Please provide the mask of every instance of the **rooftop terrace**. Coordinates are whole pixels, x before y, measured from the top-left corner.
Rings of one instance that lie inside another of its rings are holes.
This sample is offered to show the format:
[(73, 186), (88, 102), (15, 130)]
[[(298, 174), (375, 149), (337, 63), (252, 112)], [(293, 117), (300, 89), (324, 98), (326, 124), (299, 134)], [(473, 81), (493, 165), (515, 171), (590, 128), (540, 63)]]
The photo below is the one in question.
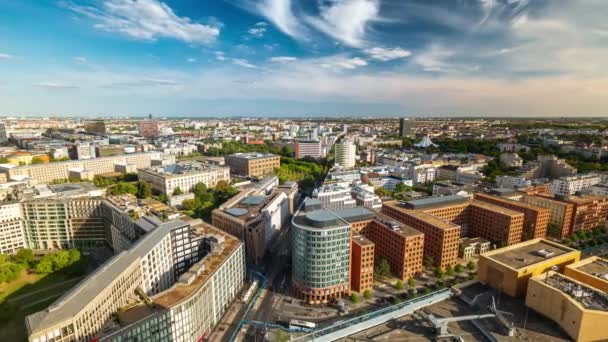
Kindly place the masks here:
[(513, 246), (497, 253), (492, 252), (484, 254), (486, 256), (494, 260), (504, 264), (514, 269), (519, 269), (575, 251), (565, 246), (539, 239), (540, 240), (531, 240), (531, 243), (523, 243)]
[(558, 273), (551, 273), (550, 277), (545, 278), (544, 283), (554, 288), (559, 290), (565, 294), (570, 298), (586, 309), (608, 312), (608, 294), (567, 277)]

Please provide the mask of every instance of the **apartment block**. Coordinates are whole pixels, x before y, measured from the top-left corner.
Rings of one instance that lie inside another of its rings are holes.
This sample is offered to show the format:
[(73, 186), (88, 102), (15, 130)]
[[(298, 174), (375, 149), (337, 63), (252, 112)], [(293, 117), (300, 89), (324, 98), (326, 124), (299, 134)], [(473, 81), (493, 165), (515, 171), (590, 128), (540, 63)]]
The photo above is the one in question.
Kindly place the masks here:
[(0, 205), (0, 254), (11, 254), (15, 253), (20, 249), (27, 247), (27, 241), (25, 236), (23, 216), (21, 203), (13, 202), (15, 203), (5, 203)]
[(586, 174), (584, 175), (579, 175), (564, 177), (559, 178), (552, 181), (550, 188), (551, 193), (558, 195), (572, 195), (580, 191), (591, 187), (600, 183), (601, 179), (599, 175), (595, 174)]
[(225, 164), (230, 167), (231, 173), (234, 175), (238, 175), (250, 177), (262, 177), (262, 176), (274, 174), (275, 169), (280, 167), (280, 157), (269, 153), (259, 153), (253, 152), (251, 153), (238, 153), (225, 157)]
[(572, 218), (574, 211), (574, 206), (572, 203), (568, 203), (554, 199), (553, 197), (542, 194), (537, 195), (526, 195), (522, 196), (520, 201), (536, 207), (545, 208), (549, 210), (549, 223), (546, 236), (547, 235), (558, 238), (566, 238), (570, 233)]
[(357, 202), (351, 194), (352, 190), (350, 187), (340, 183), (332, 183), (330, 184), (325, 184), (320, 187), (315, 189), (313, 193), (313, 197), (319, 200), (324, 208), (331, 210), (338, 210), (357, 207)]
[(299, 141), (296, 141), (294, 145), (295, 153), (295, 159), (301, 159), (306, 157), (315, 158), (319, 158), (324, 157), (322, 150), (322, 146), (320, 141), (316, 140), (303, 140)]
[(374, 249), (375, 247), (373, 242), (372, 242), (363, 235), (358, 234), (353, 236), (351, 243), (351, 290), (357, 292), (361, 293), (367, 290), (372, 290), (373, 286), (374, 266), (374, 255), (375, 257)]
[(196, 184), (203, 183), (209, 188), (215, 187), (220, 181), (230, 182), (230, 168), (196, 162), (182, 162), (174, 164), (147, 168), (138, 170), (138, 176), (139, 180), (149, 183), (152, 189), (160, 193), (171, 196), (178, 187), (182, 192), (190, 192)]
[(521, 242), (523, 232), (524, 214), (516, 211), (484, 202), (478, 201), (473, 201), (470, 206), (469, 235), (473, 237), (481, 237), (490, 241), (496, 244), (506, 246), (515, 244)]
[(137, 168), (149, 168), (152, 164), (152, 160), (161, 160), (167, 157), (158, 152), (146, 152), (144, 153), (135, 153), (126, 155), (105, 157), (85, 160), (78, 160), (29, 165), (19, 166), (4, 164), (0, 165), (0, 172), (6, 174), (8, 179), (12, 179), (28, 177), (41, 183), (51, 183), (53, 180), (69, 178), (70, 170), (75, 169), (90, 170), (95, 175), (114, 172), (116, 164), (133, 164)]
[(576, 196), (556, 197), (560, 200), (573, 205), (573, 214), (569, 234), (579, 231), (589, 231), (598, 227), (605, 226), (608, 219), (608, 196), (583, 195), (585, 196)]
[(524, 214), (524, 224), (522, 240), (527, 240), (537, 238), (544, 238), (546, 235), (550, 217), (550, 213), (549, 209), (535, 206), (526, 203), (481, 193), (477, 193), (474, 198), (480, 201), (490, 203), (498, 206), (507, 208)]

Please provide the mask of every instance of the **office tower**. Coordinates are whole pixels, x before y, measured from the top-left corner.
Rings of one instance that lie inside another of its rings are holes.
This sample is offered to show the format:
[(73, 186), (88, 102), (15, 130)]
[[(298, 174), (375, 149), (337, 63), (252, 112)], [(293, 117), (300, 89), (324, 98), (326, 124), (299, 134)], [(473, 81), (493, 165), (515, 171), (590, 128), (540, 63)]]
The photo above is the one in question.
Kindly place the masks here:
[(400, 118), (399, 125), (399, 136), (402, 138), (409, 137), (414, 135), (415, 121), (414, 119), (404, 118)]
[(351, 168), (355, 167), (356, 148), (355, 144), (349, 141), (345, 141), (340, 143), (336, 144), (335, 155), (335, 163), (339, 165), (344, 168)]

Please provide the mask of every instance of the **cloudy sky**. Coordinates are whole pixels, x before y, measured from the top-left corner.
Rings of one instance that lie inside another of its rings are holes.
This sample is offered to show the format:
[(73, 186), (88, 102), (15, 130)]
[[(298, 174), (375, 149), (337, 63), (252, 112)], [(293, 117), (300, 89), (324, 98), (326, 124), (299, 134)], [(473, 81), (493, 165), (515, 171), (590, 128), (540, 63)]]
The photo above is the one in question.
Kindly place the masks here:
[(608, 0), (113, 0), (44, 0), (28, 1), (0, 0), (0, 115), (116, 115), (201, 116), (262, 115), (275, 116), (358, 115), (397, 116), (401, 115), (552, 116), (595, 116), (608, 114)]

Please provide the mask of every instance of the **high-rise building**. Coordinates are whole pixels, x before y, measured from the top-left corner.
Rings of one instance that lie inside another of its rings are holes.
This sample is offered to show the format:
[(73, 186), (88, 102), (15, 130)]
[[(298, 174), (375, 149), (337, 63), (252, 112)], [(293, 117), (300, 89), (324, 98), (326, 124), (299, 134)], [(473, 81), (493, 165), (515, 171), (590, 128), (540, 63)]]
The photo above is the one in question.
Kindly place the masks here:
[(400, 118), (399, 123), (399, 137), (403, 138), (412, 136), (414, 135), (415, 121), (414, 119), (408, 118)]
[(358, 234), (353, 236), (351, 250), (352, 250), (351, 257), (351, 288), (353, 291), (361, 293), (367, 290), (372, 290), (373, 286), (374, 254), (374, 243), (362, 235)]
[(349, 141), (344, 141), (335, 145), (335, 163), (344, 168), (349, 169), (355, 167), (356, 157), (356, 145)]
[(323, 157), (321, 142), (314, 140), (299, 140), (294, 143), (295, 153), (295, 159), (301, 159), (306, 157), (315, 158), (319, 158)]
[(4, 122), (0, 122), (0, 143), (3, 143), (7, 141), (8, 139), (7, 133), (6, 131), (6, 127)]
[(311, 304), (317, 304), (326, 303), (332, 299), (341, 298), (350, 293), (351, 229), (349, 223), (332, 212), (325, 209), (321, 209), (319, 205), (307, 205), (306, 200), (303, 206), (297, 211), (292, 220), (291, 236), (292, 240), (292, 280), (296, 296), (301, 299)]

